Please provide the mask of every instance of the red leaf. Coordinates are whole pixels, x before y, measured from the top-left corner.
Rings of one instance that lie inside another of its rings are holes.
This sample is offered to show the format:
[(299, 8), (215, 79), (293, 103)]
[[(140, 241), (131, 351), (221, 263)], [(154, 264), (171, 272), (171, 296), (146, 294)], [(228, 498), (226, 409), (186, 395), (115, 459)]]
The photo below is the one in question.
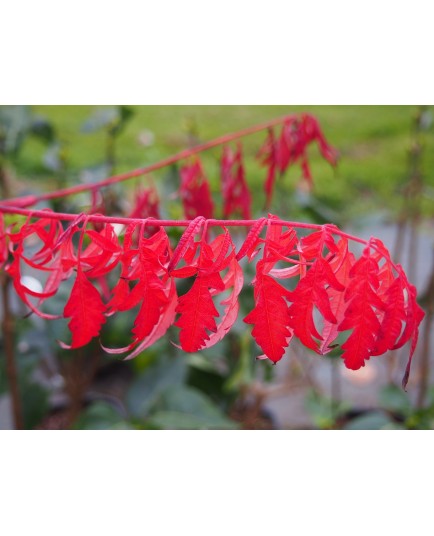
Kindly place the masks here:
[(288, 305), (286, 301), (290, 296), (289, 292), (271, 277), (263, 273), (262, 269), (265, 261), (258, 261), (256, 276), (254, 282), (255, 308), (245, 317), (244, 322), (253, 325), (252, 335), (267, 357), (275, 363), (281, 359), (293, 335), (292, 331), (289, 327), (289, 322)]
[[(331, 322), (324, 318), (324, 326), (322, 332), (323, 341), (320, 346), (320, 352), (323, 356), (333, 349), (332, 344), (339, 335), (338, 327), (344, 319), (347, 303), (345, 299), (345, 292), (341, 290), (337, 290), (330, 286), (327, 291), (330, 301), (330, 305), (332, 312), (335, 317), (337, 322)], [(346, 289), (349, 283), (351, 269), (355, 262), (355, 257), (348, 249), (348, 241), (342, 237), (337, 245), (338, 249), (338, 254), (331, 254), (330, 266), (340, 284)]]
[(258, 252), (257, 248), (259, 241), (260, 234), (267, 222), (267, 218), (261, 218), (256, 221), (250, 229), (248, 234), (244, 242), (237, 255), (235, 256), (238, 261), (248, 255), (250, 262)]
[[(181, 315), (175, 325), (181, 328), (180, 337), (181, 348), (186, 351), (193, 352), (211, 346), (220, 340), (235, 322), (238, 311), (237, 297), (242, 287), (242, 274), (235, 256), (235, 249), (228, 231), (224, 228), (224, 234), (220, 235), (210, 244), (206, 244), (206, 236), (202, 237), (199, 247), (199, 256), (194, 262), (198, 270), (197, 276), (189, 292), (179, 298), (177, 311)], [(224, 308), (222, 319), (218, 326), (216, 320), (220, 315), (214, 303), (213, 297), (225, 291), (232, 288), (230, 295), (220, 303)], [(227, 269), (228, 271), (222, 280), (220, 273)]]
[(201, 165), (200, 161), (197, 157), (193, 164), (182, 167), (180, 172), (181, 176), (181, 183), (179, 191), (180, 196), (183, 203), (185, 215), (187, 219), (193, 220), (199, 216), (203, 216), (207, 219), (213, 218), (213, 213), (214, 207), (211, 195), (209, 184)]
[(184, 232), (174, 252), (171, 260), (167, 268), (169, 273), (175, 268), (179, 262), (184, 256), (186, 252), (191, 245), (194, 241), (195, 236), (201, 228), (205, 221), (205, 217), (199, 216), (192, 221)]
[(381, 325), (376, 339), (376, 343), (372, 351), (373, 356), (384, 354), (387, 350), (391, 350), (394, 346), (401, 332), (403, 323), (406, 319), (404, 304), (403, 283), (400, 276), (393, 281), (384, 296), (384, 303), (385, 309), (381, 319)]
[(308, 145), (315, 141), (317, 142), (322, 155), (333, 167), (337, 162), (337, 151), (328, 144), (320, 128), (318, 121), (312, 116), (305, 114), (300, 117), (292, 116), (287, 119), (283, 125), (279, 139), (276, 141), (272, 130), (270, 130), (266, 141), (260, 150), (258, 157), (263, 165), (268, 167), (268, 173), (264, 188), (267, 196), (266, 207), (270, 206), (275, 183), (277, 170), (278, 170), (282, 176), (293, 163), (300, 162), (303, 177), (306, 181), (309, 189), (313, 188), (313, 179), (309, 166), (307, 150)]
[(347, 368), (357, 370), (365, 365), (365, 360), (369, 360), (374, 350), (377, 336), (380, 328), (380, 323), (377, 317), (377, 311), (381, 311), (385, 308), (384, 304), (377, 294), (379, 286), (379, 267), (376, 261), (370, 254), (370, 249), (368, 246), (364, 251), (362, 256), (350, 270), (350, 282), (345, 295), (346, 299), (349, 303), (345, 312), (344, 319), (338, 327), (339, 331), (353, 330), (348, 339), (342, 346), (344, 353), (342, 357)]
[(237, 152), (234, 154), (228, 146), (224, 147), (221, 164), (221, 177), (223, 204), (223, 217), (228, 220), (231, 215), (235, 215), (239, 214), (242, 218), (247, 220), (251, 219), (251, 196), (246, 182), (243, 161), (241, 145), (239, 143)]
[[(112, 314), (117, 311), (127, 311), (141, 304), (132, 331), (134, 338), (133, 342), (127, 347), (116, 350), (105, 349), (112, 353), (120, 353), (129, 351), (152, 334), (161, 321), (166, 310), (169, 306), (173, 290), (171, 281), (167, 277), (167, 267), (171, 253), (169, 241), (165, 231), (162, 227), (156, 234), (148, 238), (143, 235), (144, 229), (144, 223), (138, 226), (141, 230), (138, 249), (129, 249), (130, 243), (124, 244), (124, 253), (121, 260), (123, 266), (120, 280), (113, 290), (113, 297), (108, 305)], [(130, 289), (129, 283), (136, 282), (134, 287)]]
[(313, 317), (314, 306), (318, 309), (326, 321), (336, 325), (337, 320), (332, 311), (330, 304), (330, 297), (326, 288), (331, 288), (337, 291), (343, 291), (345, 288), (336, 278), (328, 262), (324, 259), (318, 258), (310, 269), (305, 277), (301, 278), (295, 290), (290, 293), (290, 299), (293, 303), (289, 308), (289, 323), (295, 334), (305, 346), (319, 353), (319, 349), (318, 342), (314, 340), (314, 337), (323, 341), (322, 335), (316, 329)]
[[(157, 191), (154, 186), (150, 188), (136, 192), (135, 199), (135, 204), (128, 218), (137, 219), (145, 219), (149, 218), (160, 219), (159, 204), (159, 199)], [(145, 234), (147, 237), (151, 236), (157, 232), (159, 228), (158, 226), (146, 226), (145, 230)]]
[(71, 349), (80, 347), (85, 345), (95, 337), (99, 335), (102, 326), (106, 320), (104, 315), (106, 308), (97, 289), (90, 283), (79, 264), (77, 270), (77, 276), (72, 289), (70, 297), (64, 308), (64, 318), (71, 318), (68, 326), (72, 334), (72, 342), (70, 346), (63, 343), (60, 344), (64, 348)]
[(187, 352), (194, 352), (200, 350), (210, 338), (208, 332), (217, 332), (217, 325), (215, 319), (220, 315), (213, 302), (210, 290), (212, 289), (220, 291), (224, 290), (224, 283), (218, 273), (207, 275), (198, 275), (194, 282), (192, 287), (189, 292), (179, 298), (178, 306), (176, 312), (181, 314), (174, 326), (181, 327), (180, 338), (181, 348)]
[(270, 208), (276, 178), (278, 163), (278, 159), (277, 146), (273, 129), (269, 129), (267, 138), (264, 144), (259, 151), (257, 157), (262, 165), (269, 168), (268, 169), (266, 180), (264, 184), (264, 188), (266, 195), (266, 208)]

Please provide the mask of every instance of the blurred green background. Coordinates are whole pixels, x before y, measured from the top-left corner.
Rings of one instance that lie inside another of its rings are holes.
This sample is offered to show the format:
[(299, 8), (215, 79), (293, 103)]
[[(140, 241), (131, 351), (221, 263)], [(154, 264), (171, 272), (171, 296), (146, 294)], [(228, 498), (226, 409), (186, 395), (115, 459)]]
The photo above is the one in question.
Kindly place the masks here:
[[(278, 182), (271, 211), (284, 218), (318, 223), (331, 222), (362, 235), (375, 234), (384, 240), (418, 286), (422, 302), (429, 312), (432, 305), (432, 218), (434, 214), (434, 142), (431, 107), (424, 106), (279, 106), (0, 106), (0, 171), (4, 196), (29, 194), (101, 179), (152, 163), (192, 145), (287, 114), (306, 112), (316, 116), (328, 141), (340, 152), (338, 168), (332, 169), (321, 157), (315, 145), (308, 149), (315, 185), (312, 194), (300, 187), (300, 168), (296, 165)], [(60, 351), (55, 339), (66, 339), (65, 322), (45, 322), (31, 317), (26, 320), (19, 304), (11, 295), (15, 316), (15, 346), (25, 423), (27, 428), (131, 428), (135, 429), (218, 428), (434, 428), (434, 396), (431, 373), (430, 314), (424, 324), (408, 394), (398, 386), (405, 366), (405, 351), (372, 359), (366, 368), (353, 374), (344, 369), (338, 354), (322, 359), (295, 345), (278, 367), (253, 360), (257, 352), (246, 326), (239, 320), (232, 331), (217, 347), (188, 356), (174, 348), (166, 338), (132, 362), (125, 363), (103, 354), (96, 343), (76, 352)], [(253, 193), (255, 217), (263, 215), (265, 172), (254, 158), (266, 135), (259, 133), (243, 139), (248, 183)], [(151, 177), (161, 195), (162, 216), (179, 217), (182, 213), (180, 203), (175, 198), (179, 180), (176, 166), (156, 173)], [(221, 198), (219, 188), (219, 148), (204, 153), (202, 158), (218, 208)], [(0, 427), (13, 427), (4, 359), (0, 362)], [(134, 320), (127, 315), (107, 326), (103, 339), (116, 347), (128, 341), (128, 328)], [(118, 205), (132, 203), (136, 179), (112, 188)], [(74, 212), (87, 202), (84, 196), (56, 206)], [(242, 298), (242, 311), (250, 309), (252, 297), (246, 283)], [(59, 305), (68, 293), (67, 285), (59, 297)]]

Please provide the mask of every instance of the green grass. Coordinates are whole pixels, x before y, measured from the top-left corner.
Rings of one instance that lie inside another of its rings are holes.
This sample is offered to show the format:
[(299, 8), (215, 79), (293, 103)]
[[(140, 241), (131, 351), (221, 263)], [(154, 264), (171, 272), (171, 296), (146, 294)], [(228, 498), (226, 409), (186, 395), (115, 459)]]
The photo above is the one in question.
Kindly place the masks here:
[[(315, 195), (322, 204), (348, 214), (388, 207), (395, 209), (399, 204), (399, 189), (408, 175), (407, 156), (411, 141), (412, 122), (417, 111), (417, 106), (134, 106), (134, 117), (118, 139), (116, 171), (122, 172), (148, 164), (180, 150), (188, 144), (188, 132), (192, 127), (202, 141), (289, 113), (306, 111), (317, 116), (329, 141), (340, 151), (341, 159), (336, 173), (320, 158), (317, 148), (311, 147), (310, 152), (315, 183)], [(34, 113), (45, 117), (55, 125), (60, 137), (67, 147), (70, 183), (78, 182), (79, 169), (100, 163), (104, 160), (105, 136), (103, 132), (86, 134), (81, 131), (82, 124), (97, 107), (91, 106), (33, 106)], [(28, 139), (16, 165), (18, 177), (27, 180), (38, 179), (38, 187), (43, 188), (53, 180), (53, 176), (46, 172), (41, 164), (44, 148), (38, 140)], [(254, 160), (254, 156), (264, 137), (262, 133), (245, 138), (245, 152), (247, 160), (248, 182), (257, 193), (258, 207), (263, 203), (262, 187), (264, 172)], [(434, 188), (434, 138), (431, 131), (425, 134), (424, 173), (427, 184)], [(293, 168), (279, 188), (280, 199), (276, 200), (277, 208), (286, 209), (284, 200), (297, 183), (300, 173), (298, 168)], [(212, 150), (202, 158), (212, 181), (214, 191), (218, 193), (218, 162), (219, 150)], [(150, 147), (143, 147), (138, 139), (142, 130), (149, 130), (155, 135), (155, 143)], [(163, 178), (160, 173), (156, 178), (157, 182)]]

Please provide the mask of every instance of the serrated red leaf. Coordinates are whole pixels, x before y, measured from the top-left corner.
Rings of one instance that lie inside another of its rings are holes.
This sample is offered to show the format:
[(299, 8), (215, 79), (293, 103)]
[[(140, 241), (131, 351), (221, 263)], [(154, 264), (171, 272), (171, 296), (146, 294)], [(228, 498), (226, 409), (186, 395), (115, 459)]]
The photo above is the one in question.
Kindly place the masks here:
[(209, 339), (209, 332), (217, 332), (217, 325), (215, 319), (220, 315), (214, 304), (210, 290), (224, 291), (224, 285), (219, 273), (206, 275), (198, 275), (193, 284), (189, 292), (179, 298), (178, 306), (176, 311), (180, 316), (175, 325), (181, 329), (179, 338), (181, 347), (185, 352), (194, 352), (202, 349), (205, 344)]
[[(225, 228), (224, 233), (218, 236), (211, 244), (206, 243), (207, 237), (203, 235), (198, 247), (198, 257), (194, 261), (190, 259), (197, 268), (197, 275), (191, 288), (185, 295), (181, 296), (176, 310), (180, 315), (174, 326), (181, 327), (180, 338), (181, 349), (192, 352), (211, 346), (220, 340), (235, 322), (238, 311), (237, 298), (242, 286), (242, 275), (235, 257), (235, 248), (228, 232)], [(224, 308), (221, 321), (218, 325), (216, 320), (220, 315), (212, 298), (232, 288), (231, 294), (220, 303)], [(221, 272), (228, 270), (222, 279)]]
[(313, 316), (314, 312), (314, 306), (320, 312), (325, 320), (333, 324), (337, 324), (337, 320), (332, 311), (330, 304), (330, 297), (328, 293), (328, 287), (338, 291), (342, 291), (346, 288), (338, 281), (329, 264), (326, 260), (320, 257), (314, 263), (307, 273), (305, 277), (301, 278), (297, 286), (294, 291), (290, 293), (290, 299), (292, 303), (288, 310), (289, 318), (289, 323), (295, 334), (305, 346), (319, 353), (319, 343), (313, 339), (323, 340), (323, 336), (318, 331), (315, 325)]
[(262, 270), (264, 261), (259, 261), (254, 282), (255, 307), (244, 319), (244, 323), (253, 324), (252, 335), (257, 343), (268, 358), (275, 363), (281, 359), (293, 335), (293, 333), (289, 326), (289, 317), (287, 300), (290, 296), (290, 292), (268, 275), (264, 274)]
[(338, 331), (344, 331), (352, 329), (350, 336), (342, 346), (344, 351), (342, 358), (348, 369), (357, 370), (365, 365), (365, 361), (369, 360), (374, 350), (377, 336), (381, 325), (377, 317), (377, 311), (382, 311), (386, 307), (376, 292), (380, 285), (378, 273), (379, 269), (378, 263), (370, 254), (370, 250), (368, 246), (364, 251), (362, 256), (350, 270), (350, 282), (346, 292), (346, 298), (349, 302), (345, 312), (344, 320), (339, 324)]
[(72, 288), (70, 297), (64, 308), (64, 318), (71, 318), (68, 326), (72, 334), (72, 344), (68, 345), (61, 343), (62, 347), (70, 349), (78, 348), (87, 344), (95, 337), (99, 335), (102, 326), (106, 320), (104, 315), (106, 308), (97, 289), (89, 281), (79, 264), (77, 268), (77, 275), (74, 284)]
[(236, 256), (236, 259), (239, 261), (247, 255), (250, 261), (258, 252), (259, 237), (262, 231), (267, 222), (267, 218), (261, 218), (256, 221), (250, 229), (248, 234), (242, 246)]
[[(147, 239), (144, 234), (144, 224), (139, 224), (140, 232), (138, 249), (128, 249), (131, 245), (129, 241), (124, 246), (124, 251), (121, 259), (122, 267), (121, 278), (113, 290), (113, 296), (108, 305), (111, 314), (117, 311), (127, 311), (139, 305), (139, 310), (132, 331), (134, 338), (133, 342), (127, 347), (115, 350), (104, 348), (111, 353), (121, 353), (129, 351), (152, 334), (161, 321), (173, 297), (170, 293), (173, 292), (172, 283), (167, 277), (167, 267), (171, 254), (170, 244), (166, 233), (162, 227), (154, 234)], [(131, 283), (135, 283), (133, 288), (129, 288)], [(131, 229), (131, 235), (135, 232)]]
[(330, 301), (330, 307), (337, 322), (330, 322), (325, 318), (322, 333), (323, 338), (319, 350), (320, 354), (325, 355), (333, 349), (332, 343), (335, 341), (339, 334), (338, 327), (344, 319), (347, 303), (345, 299), (345, 292), (350, 280), (350, 271), (355, 262), (355, 258), (348, 248), (348, 243), (347, 239), (342, 238), (337, 245), (338, 249), (338, 254), (335, 253), (330, 255), (330, 266), (337, 279), (344, 289), (338, 290), (330, 286), (327, 291)]

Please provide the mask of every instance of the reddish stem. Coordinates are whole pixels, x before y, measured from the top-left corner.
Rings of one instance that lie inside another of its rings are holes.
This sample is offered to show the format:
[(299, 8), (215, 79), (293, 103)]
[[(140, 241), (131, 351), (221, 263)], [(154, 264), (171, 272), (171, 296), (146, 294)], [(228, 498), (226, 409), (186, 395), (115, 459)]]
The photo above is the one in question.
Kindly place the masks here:
[(215, 139), (185, 150), (153, 164), (129, 172), (124, 174), (113, 176), (93, 185), (85, 184), (50, 192), (36, 196), (29, 196), (22, 198), (14, 198), (2, 201), (5, 203), (16, 206), (24, 207), (33, 205), (40, 201), (61, 198), (87, 191), (99, 190), (100, 188), (133, 178), (141, 176), (168, 166), (214, 147), (226, 144), (243, 137), (265, 130), (283, 123), (288, 119), (288, 115), (268, 122), (225, 135)]
[[(191, 224), (191, 220), (161, 220), (153, 218), (139, 219), (120, 217), (109, 217), (101, 215), (88, 215), (85, 219), (89, 222), (127, 225), (132, 224), (141, 224), (145, 222), (148, 225), (156, 225), (162, 227), (187, 227)], [(47, 210), (31, 210), (15, 207), (0, 205), (0, 212), (7, 214), (24, 215), (33, 218), (44, 218), (65, 221), (73, 221), (77, 219), (77, 215), (73, 214), (52, 212)], [(234, 227), (250, 227), (257, 223), (257, 220), (230, 220), (208, 219), (206, 221), (207, 226)], [(272, 225), (282, 225), (290, 227), (302, 228), (314, 230), (319, 230), (323, 229), (323, 225), (299, 222), (288, 221), (272, 218), (267, 222)], [(366, 245), (371, 245), (369, 241), (351, 235), (342, 231), (332, 224), (331, 232), (347, 239)]]

